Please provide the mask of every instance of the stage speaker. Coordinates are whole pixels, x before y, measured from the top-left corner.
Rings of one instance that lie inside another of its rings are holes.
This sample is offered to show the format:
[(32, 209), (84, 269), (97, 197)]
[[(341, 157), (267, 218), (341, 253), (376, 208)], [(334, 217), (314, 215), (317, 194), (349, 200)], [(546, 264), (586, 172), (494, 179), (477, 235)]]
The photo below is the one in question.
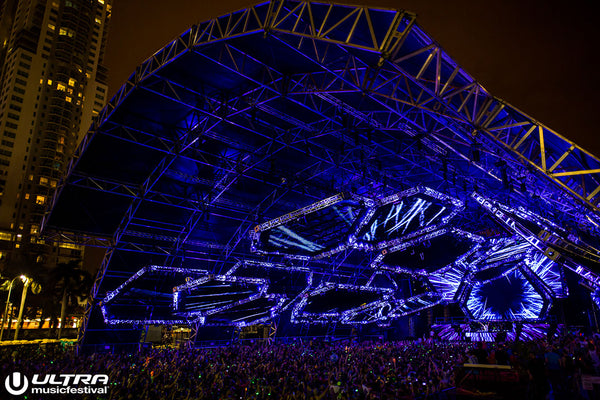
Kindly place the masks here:
[(160, 325), (149, 325), (148, 328), (145, 340), (145, 342), (156, 343), (161, 343), (162, 339), (162, 326)]

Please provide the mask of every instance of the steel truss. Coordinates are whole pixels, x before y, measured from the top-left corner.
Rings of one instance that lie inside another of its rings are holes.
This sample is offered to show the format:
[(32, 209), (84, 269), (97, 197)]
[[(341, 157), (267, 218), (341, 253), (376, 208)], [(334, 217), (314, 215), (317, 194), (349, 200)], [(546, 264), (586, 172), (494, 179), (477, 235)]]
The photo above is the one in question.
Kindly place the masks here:
[[(92, 306), (98, 299), (102, 282), (116, 251), (151, 254), (163, 257), (166, 266), (178, 265), (188, 259), (215, 262), (217, 274), (235, 257), (244, 257), (249, 252), (249, 231), (264, 221), (345, 190), (382, 197), (422, 184), (460, 199), (467, 199), (473, 190), (496, 194), (503, 202), (543, 208), (545, 218), (560, 225), (563, 218), (585, 232), (598, 233), (600, 192), (600, 160), (572, 142), (487, 92), (415, 23), (415, 15), (407, 11), (292, 0), (272, 0), (195, 25), (140, 65), (98, 116), (68, 166), (67, 176), (56, 192), (50, 205), (61, 203), (66, 187), (85, 192), (98, 192), (130, 201), (110, 238), (62, 229), (50, 233), (47, 240), (70, 241), (107, 248), (87, 309), (79, 339), (83, 338)], [(82, 161), (89, 152), (100, 151), (100, 139), (153, 155), (141, 179), (87, 171)], [(565, 235), (550, 235), (533, 246), (580, 254), (594, 260), (599, 257), (588, 247), (569, 241)], [(571, 267), (595, 286), (597, 279), (593, 272)], [(270, 56), (264, 48), (274, 46), (291, 64)], [(462, 218), (477, 222), (481, 217), (468, 206)], [(49, 212), (41, 225), (61, 228)], [(151, 206), (177, 213), (149, 215)], [(218, 78), (203, 78), (202, 71), (214, 73)], [(219, 219), (219, 223), (205, 224), (206, 219)], [(174, 112), (160, 114), (161, 107)], [(156, 103), (155, 113), (147, 103)], [(190, 171), (180, 165), (193, 165)]]
[[(365, 79), (357, 86), (379, 96), (470, 126), (464, 133), (473, 137), (465, 141), (471, 143), (479, 138), (491, 153), (501, 148), (515, 160), (514, 169), (519, 162), (534, 167), (539, 173), (596, 211), (598, 206), (593, 201), (600, 191), (598, 180), (600, 161), (590, 153), (499, 99), (492, 96), (460, 67), (427, 35), (414, 23), (415, 15), (401, 10), (376, 10), (392, 14), (391, 23), (387, 27), (376, 29), (370, 16), (375, 10), (360, 6), (329, 5), (300, 1), (275, 1), (261, 4), (204, 22), (193, 27), (138, 67), (100, 115), (74, 158), (75, 162), (102, 124), (138, 85), (190, 49), (258, 32), (290, 34), (301, 43), (320, 42), (379, 53), (381, 57), (380, 62), (369, 71), (356, 71), (355, 75)], [(371, 42), (365, 44), (357, 40), (357, 26), (367, 24)], [(408, 99), (380, 94), (388, 87), (395, 93), (409, 94)], [(413, 38), (422, 45), (419, 49), (409, 49), (405, 42)], [(521, 169), (516, 170), (514, 178), (530, 175)], [(315, 13), (327, 12), (325, 16), (320, 15), (321, 24), (315, 22)], [(379, 31), (386, 31), (383, 39), (378, 41)], [(341, 14), (331, 13), (340, 9), (345, 10)]]
[[(163, 157), (158, 164), (139, 188), (137, 194), (131, 203), (112, 238), (110, 247), (107, 249), (99, 270), (91, 290), (91, 294), (86, 304), (84, 316), (79, 333), (78, 341), (82, 342), (92, 309), (95, 303), (99, 301), (98, 295), (101, 284), (112, 257), (119, 243), (121, 238), (125, 233), (129, 225), (134, 218), (137, 210), (141, 204), (145, 196), (153, 187), (162, 175), (177, 158), (173, 155)], [(176, 142), (176, 146), (178, 150), (182, 151), (193, 144), (199, 138), (197, 129), (192, 129), (180, 136)]]

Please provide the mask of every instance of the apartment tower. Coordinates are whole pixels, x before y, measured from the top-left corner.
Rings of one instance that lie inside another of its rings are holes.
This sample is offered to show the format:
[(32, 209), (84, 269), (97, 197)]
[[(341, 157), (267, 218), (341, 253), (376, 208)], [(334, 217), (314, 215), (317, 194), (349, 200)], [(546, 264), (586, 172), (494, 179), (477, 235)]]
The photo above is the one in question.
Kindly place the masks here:
[(5, 263), (25, 257), (38, 263), (54, 261), (62, 253), (76, 258), (82, 249), (77, 246), (68, 244), (58, 245), (44, 242), (39, 236), (40, 224), (46, 208), (76, 147), (105, 103), (107, 94), (107, 69), (102, 65), (111, 11), (111, 0), (0, 0), (0, 241), (0, 259)]

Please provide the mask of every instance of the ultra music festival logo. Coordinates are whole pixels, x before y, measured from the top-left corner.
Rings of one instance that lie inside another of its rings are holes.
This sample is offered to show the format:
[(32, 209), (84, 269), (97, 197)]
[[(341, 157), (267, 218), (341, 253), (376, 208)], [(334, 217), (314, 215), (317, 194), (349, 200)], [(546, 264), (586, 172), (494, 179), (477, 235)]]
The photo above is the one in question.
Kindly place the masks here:
[(12, 395), (16, 396), (28, 394), (108, 394), (109, 380), (108, 375), (102, 374), (34, 374), (30, 379), (19, 372), (14, 372), (5, 378), (4, 385), (7, 392)]

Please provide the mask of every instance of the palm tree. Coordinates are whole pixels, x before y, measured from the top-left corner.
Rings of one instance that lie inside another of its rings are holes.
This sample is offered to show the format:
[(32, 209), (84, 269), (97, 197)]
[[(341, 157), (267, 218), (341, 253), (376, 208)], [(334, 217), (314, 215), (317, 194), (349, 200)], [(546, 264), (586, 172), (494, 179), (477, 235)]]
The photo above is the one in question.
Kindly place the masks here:
[[(24, 315), (29, 316), (35, 316), (39, 308), (43, 307), (43, 303), (38, 301), (43, 286), (39, 282), (44, 282), (45, 266), (44, 260), (37, 251), (33, 251), (19, 253), (8, 261), (4, 273), (8, 276), (17, 276), (24, 275), (32, 281), (29, 287), (31, 296), (28, 297), (29, 302), (24, 310)], [(11, 299), (11, 304), (19, 306), (21, 297), (24, 292), (13, 289), (13, 293)], [(8, 290), (9, 286), (9, 282), (2, 279), (0, 282), (0, 291)], [(5, 299), (1, 302), (5, 305)], [(23, 323), (21, 319), (20, 329)]]
[(58, 333), (59, 340), (62, 335), (62, 330), (65, 325), (65, 320), (67, 313), (68, 306), (76, 306), (82, 301), (88, 297), (92, 282), (92, 276), (86, 271), (80, 268), (78, 261), (74, 260), (65, 263), (59, 263), (51, 272), (51, 280), (55, 289), (55, 296), (60, 299), (61, 308), (60, 317), (61, 322)]

